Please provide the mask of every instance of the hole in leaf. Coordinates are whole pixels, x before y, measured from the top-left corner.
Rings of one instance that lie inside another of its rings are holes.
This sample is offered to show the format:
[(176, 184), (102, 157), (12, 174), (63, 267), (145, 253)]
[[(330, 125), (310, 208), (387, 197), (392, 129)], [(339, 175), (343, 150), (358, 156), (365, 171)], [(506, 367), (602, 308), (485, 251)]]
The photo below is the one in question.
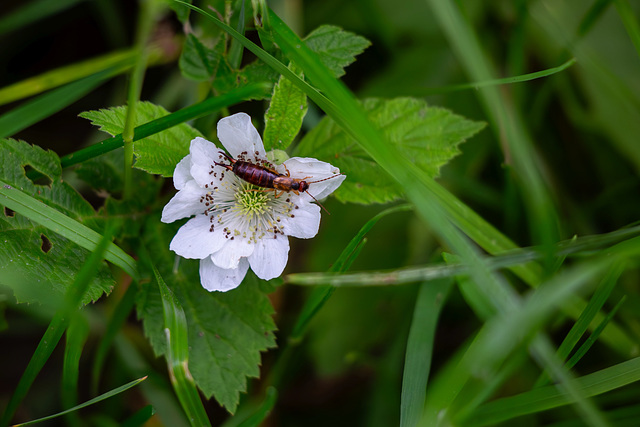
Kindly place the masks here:
[(9, 208), (8, 207), (4, 207), (4, 215), (7, 217), (13, 217), (15, 216), (15, 212)]
[(26, 177), (30, 179), (33, 183), (33, 184), (41, 186), (46, 186), (50, 187), (53, 181), (48, 177), (39, 172), (29, 165), (26, 165), (22, 167), (24, 168)]
[(41, 249), (44, 253), (48, 253), (51, 249), (52, 248), (52, 244), (47, 237), (43, 234), (40, 235), (42, 241), (41, 248)]

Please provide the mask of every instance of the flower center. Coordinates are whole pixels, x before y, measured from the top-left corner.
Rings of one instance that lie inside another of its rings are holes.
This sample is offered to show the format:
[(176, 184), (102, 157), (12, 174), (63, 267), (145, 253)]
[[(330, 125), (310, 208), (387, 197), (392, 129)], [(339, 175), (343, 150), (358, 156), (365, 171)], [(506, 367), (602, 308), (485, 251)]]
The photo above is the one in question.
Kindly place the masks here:
[(254, 188), (250, 185), (243, 185), (241, 189), (235, 193), (235, 198), (236, 202), (234, 210), (240, 214), (248, 217), (249, 219), (255, 215), (260, 215), (267, 211), (269, 199), (266, 191)]

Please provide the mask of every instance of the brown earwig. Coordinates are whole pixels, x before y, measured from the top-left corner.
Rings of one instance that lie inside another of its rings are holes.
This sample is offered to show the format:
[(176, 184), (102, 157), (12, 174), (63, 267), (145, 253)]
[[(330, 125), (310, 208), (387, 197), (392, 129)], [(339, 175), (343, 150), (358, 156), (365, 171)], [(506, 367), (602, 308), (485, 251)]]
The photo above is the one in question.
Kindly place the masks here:
[(300, 179), (290, 177), (290, 173), (286, 167), (287, 175), (281, 174), (265, 166), (252, 163), (248, 161), (235, 159), (220, 150), (219, 153), (232, 163), (226, 164), (214, 162), (215, 164), (223, 167), (230, 171), (243, 180), (256, 186), (268, 189), (273, 189), (276, 198), (285, 192), (293, 192), (297, 195), (301, 192), (305, 192), (325, 210), (329, 214), (330, 214), (318, 200), (312, 195), (308, 191), (310, 184), (324, 181), (340, 176), (342, 174), (337, 174), (333, 176), (316, 181), (305, 181), (311, 176)]

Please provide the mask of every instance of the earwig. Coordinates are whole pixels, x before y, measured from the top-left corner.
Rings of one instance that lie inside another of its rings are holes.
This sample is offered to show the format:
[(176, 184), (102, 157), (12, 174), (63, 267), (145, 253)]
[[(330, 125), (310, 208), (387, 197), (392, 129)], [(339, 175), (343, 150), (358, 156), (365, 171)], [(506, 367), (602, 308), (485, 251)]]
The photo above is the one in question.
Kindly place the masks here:
[(325, 210), (329, 214), (330, 214), (318, 200), (308, 192), (309, 186), (311, 184), (335, 178), (342, 174), (337, 174), (330, 177), (315, 181), (305, 181), (311, 176), (300, 179), (290, 177), (290, 173), (286, 167), (287, 175), (281, 174), (270, 168), (243, 160), (239, 160), (235, 159), (220, 150), (219, 153), (232, 163), (226, 164), (214, 162), (216, 165), (221, 166), (230, 171), (243, 180), (256, 186), (268, 189), (273, 189), (277, 199), (283, 192), (294, 192), (297, 196), (301, 192), (305, 192)]

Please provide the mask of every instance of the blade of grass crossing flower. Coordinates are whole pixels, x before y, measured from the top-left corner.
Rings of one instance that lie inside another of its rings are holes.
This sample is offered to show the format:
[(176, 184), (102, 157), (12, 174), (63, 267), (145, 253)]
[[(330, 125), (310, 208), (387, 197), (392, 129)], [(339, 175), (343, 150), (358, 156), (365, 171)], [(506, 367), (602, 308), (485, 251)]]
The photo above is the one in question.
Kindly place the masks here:
[[(560, 360), (565, 361), (571, 352), (585, 333), (600, 311), (609, 297), (616, 284), (618, 279), (624, 270), (624, 263), (618, 263), (611, 267), (599, 285), (583, 311), (557, 350), (557, 355)], [(549, 378), (546, 372), (544, 372), (537, 381), (535, 387), (545, 385), (549, 382)]]
[[(493, 425), (523, 415), (540, 412), (572, 403), (572, 398), (566, 392), (554, 385), (533, 389), (527, 392), (493, 401), (481, 406), (475, 413), (473, 417), (469, 419), (465, 425), (472, 427), (477, 427)], [(576, 379), (576, 383), (584, 395), (591, 397), (616, 389), (640, 380), (640, 358), (635, 358)]]
[(640, 26), (637, 19), (636, 14), (627, 0), (614, 0), (614, 4), (619, 15), (636, 50), (640, 57)]
[(167, 360), (171, 381), (177, 396), (188, 418), (193, 426), (210, 426), (211, 424), (204, 408), (194, 381), (188, 368), (189, 349), (188, 344), (188, 328), (185, 314), (179, 303), (160, 275), (154, 265), (153, 272), (159, 287), (162, 299), (165, 327), (165, 332), (167, 339)]
[[(96, 232), (71, 218), (16, 189), (0, 181), (0, 204), (38, 223), (72, 241), (86, 249), (94, 251), (101, 240), (102, 236)], [(119, 267), (134, 279), (138, 277), (136, 261), (115, 244), (108, 242), (105, 259), (111, 262)]]
[[(219, 96), (213, 97), (137, 127), (134, 130), (133, 142), (160, 132), (178, 124), (203, 116), (243, 101), (258, 97), (270, 90), (268, 86), (261, 84), (249, 84)], [(123, 146), (122, 134), (106, 139), (101, 142), (61, 158), (61, 166), (65, 168), (85, 161)]]
[(110, 67), (104, 70), (82, 79), (53, 90), (34, 99), (28, 101), (8, 112), (0, 116), (0, 138), (8, 137), (59, 111), (81, 98), (107, 80), (111, 77), (120, 73), (128, 65), (123, 60), (123, 64)]
[(121, 425), (121, 427), (141, 427), (147, 423), (151, 417), (155, 414), (155, 410), (152, 405), (148, 405), (138, 411), (133, 415), (125, 420)]
[[(83, 317), (81, 313), (77, 313), (71, 317), (69, 326), (66, 332), (66, 341), (60, 394), (62, 402), (62, 407), (72, 407), (78, 404), (78, 383), (80, 366), (79, 364), (82, 351), (89, 333), (89, 326), (87, 320)], [(66, 423), (70, 426), (75, 427), (80, 427), (82, 424), (77, 413), (72, 412), (67, 415)]]
[[(376, 129), (372, 127), (351, 95), (332, 75), (300, 39), (296, 37), (276, 15), (271, 13), (270, 19), (273, 24), (275, 39), (288, 57), (298, 65), (309, 79), (320, 87), (330, 100), (318, 94), (317, 90), (300, 85), (307, 95), (358, 141), (362, 143), (365, 150), (399, 182), (416, 205), (424, 220), (431, 223), (433, 228), (442, 236), (455, 237), (462, 250), (474, 259), (478, 255), (471, 252), (467, 242), (457, 235), (457, 230), (448, 224), (448, 218), (489, 253), (496, 253), (517, 247), (511, 241), (417, 168), (408, 159), (403, 159), (391, 150)], [(533, 190), (534, 219), (540, 221), (539, 227), (549, 232), (554, 230), (550, 235), (555, 236), (555, 212), (552, 207), (547, 205), (548, 200), (544, 188), (534, 167), (527, 165), (525, 174)], [(538, 265), (516, 265), (512, 270), (531, 285), (536, 287), (541, 277)], [(635, 345), (623, 332), (616, 328), (616, 340), (607, 337), (607, 342), (626, 354), (630, 354)], [(468, 263), (480, 268), (474, 270), (483, 277), (483, 282), (496, 284), (485, 267), (475, 263)], [(487, 293), (506, 302), (510, 297), (497, 286)], [(271, 58), (277, 65), (273, 68), (295, 81), (298, 77), (289, 75), (285, 66)], [(578, 317), (579, 300), (568, 305), (565, 309), (573, 316)], [(211, 15), (207, 15), (219, 26), (236, 37), (232, 30)], [(526, 152), (529, 148), (528, 142), (522, 142), (518, 147)], [(554, 238), (548, 236), (543, 243), (547, 246)], [(522, 158), (525, 163), (532, 157), (523, 154)], [(257, 51), (263, 55), (258, 55), (270, 57), (263, 51)], [(253, 44), (252, 53), (257, 48)]]
[[(487, 266), (480, 258), (478, 253), (448, 219), (446, 211), (434, 193), (439, 186), (409, 161), (398, 156), (375, 128), (371, 125), (351, 94), (337, 81), (316, 57), (275, 14), (269, 13), (274, 31), (274, 39), (288, 58), (297, 64), (311, 81), (316, 84), (338, 110), (325, 111), (345, 129), (351, 132), (375, 161), (390, 173), (406, 190), (408, 198), (413, 201), (419, 214), (461, 257), (469, 265), (471, 274), (477, 286), (493, 298), (497, 309), (502, 312), (513, 310), (518, 305), (514, 290), (490, 272)], [(597, 412), (583, 400), (579, 400), (580, 409), (599, 420)], [(550, 233), (549, 218), (538, 210), (541, 219), (544, 223), (542, 229)], [(462, 374), (457, 385), (464, 384), (471, 374), (471, 371)], [(534, 199), (539, 202), (547, 200), (539, 192)], [(543, 187), (534, 187), (537, 191), (541, 191)], [(573, 390), (567, 383), (566, 388)], [(544, 205), (543, 210), (549, 208)]]
[(17, 424), (13, 427), (18, 427), (35, 424), (40, 422), (45, 421), (59, 417), (70, 413), (89, 406), (117, 395), (137, 385), (148, 378), (143, 376), (142, 378), (132, 381), (126, 384), (101, 395), (95, 398), (69, 409), (52, 415), (35, 420), (30, 421), (25, 423)]
[(626, 296), (623, 296), (613, 309), (609, 312), (605, 318), (587, 339), (567, 362), (566, 365), (568, 369), (570, 369), (577, 364), (577, 363), (587, 352), (596, 341), (601, 333), (609, 322), (615, 315), (618, 310), (622, 305), (626, 299)]
[(30, 360), (0, 420), (0, 426), (7, 426), (19, 405), (26, 395), (37, 376), (57, 345), (68, 325), (70, 318), (80, 305), (81, 300), (93, 277), (96, 273), (110, 242), (112, 229), (108, 229), (104, 236), (99, 240), (96, 247), (78, 273), (74, 282), (65, 296), (65, 304), (55, 314)]
[(435, 334), (439, 315), (453, 284), (453, 279), (442, 279), (437, 281), (425, 282), (420, 285), (413, 314), (413, 318), (407, 342), (403, 375), (400, 414), (400, 427), (413, 427), (418, 424), (423, 413), (427, 385), (433, 353)]
[(138, 285), (135, 282), (130, 284), (125, 293), (117, 304), (109, 319), (102, 338), (95, 353), (92, 369), (92, 387), (93, 394), (97, 394), (100, 376), (104, 362), (115, 338), (122, 328), (135, 304)]

